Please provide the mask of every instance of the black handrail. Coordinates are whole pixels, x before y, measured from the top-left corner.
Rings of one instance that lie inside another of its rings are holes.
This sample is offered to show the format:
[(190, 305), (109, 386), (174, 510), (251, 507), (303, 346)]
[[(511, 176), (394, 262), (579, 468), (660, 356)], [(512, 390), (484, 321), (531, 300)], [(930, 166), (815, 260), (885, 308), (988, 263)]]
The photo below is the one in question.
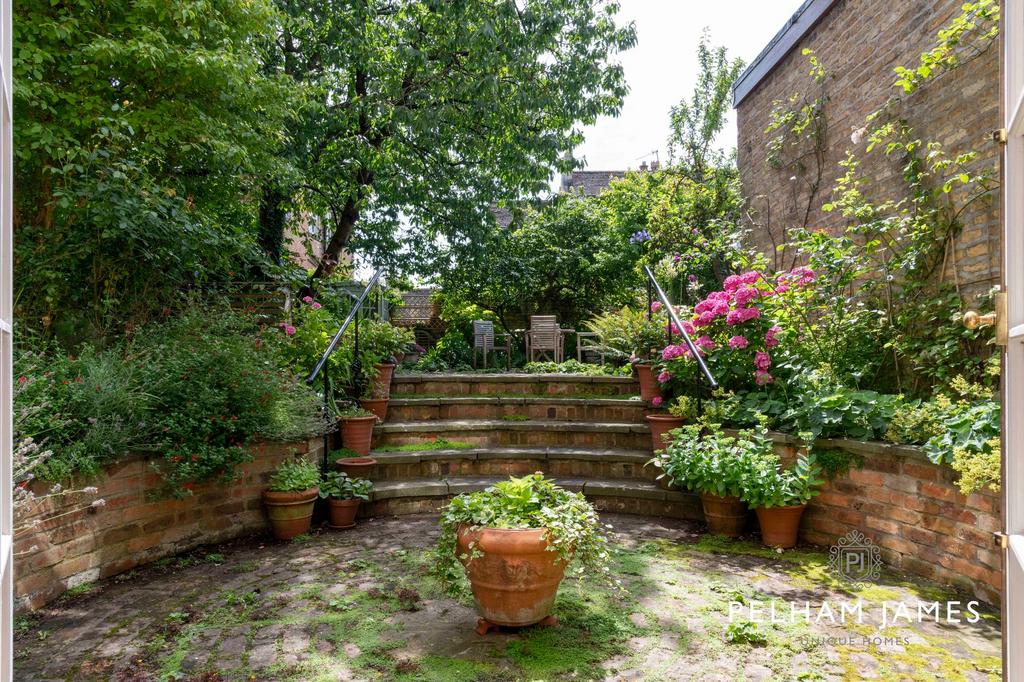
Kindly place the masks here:
[(320, 359), (306, 380), (306, 383), (311, 385), (322, 370), (330, 356), (336, 348), (342, 337), (350, 324), (357, 316), (367, 296), (383, 274), (384, 270), (380, 268), (372, 277), (360, 295), (356, 300), (348, 315), (332, 339), (330, 343)]
[[(696, 361), (699, 368), (711, 389), (716, 389), (718, 385), (679, 318), (672, 305), (648, 266), (644, 265), (643, 267), (648, 279), (648, 313), (651, 314), (652, 294), (652, 286), (658, 297), (668, 313), (670, 320), (680, 332), (692, 356)], [(669, 335), (671, 341), (671, 325)]]

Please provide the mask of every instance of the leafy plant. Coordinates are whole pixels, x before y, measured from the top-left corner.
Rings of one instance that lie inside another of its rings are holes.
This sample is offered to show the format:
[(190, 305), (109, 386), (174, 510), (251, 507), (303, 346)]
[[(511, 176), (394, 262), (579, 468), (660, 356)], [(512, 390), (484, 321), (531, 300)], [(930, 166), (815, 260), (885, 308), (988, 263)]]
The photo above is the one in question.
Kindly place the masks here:
[(673, 483), (693, 492), (738, 497), (743, 493), (743, 487), (751, 475), (752, 462), (757, 457), (773, 454), (773, 444), (765, 431), (745, 431), (735, 436), (726, 436), (717, 424), (695, 424), (684, 426), (679, 429), (670, 447), (648, 463), (662, 471)]
[(738, 620), (727, 625), (725, 631), (725, 638), (727, 642), (734, 644), (740, 644), (763, 645), (767, 643), (767, 638), (758, 628), (757, 624), (748, 620)]
[(567, 564), (574, 562), (578, 574), (606, 574), (608, 570), (607, 542), (596, 512), (581, 494), (567, 491), (537, 473), (495, 484), (482, 491), (459, 494), (444, 510), (440, 519), (441, 531), (435, 554), (437, 575), (449, 592), (458, 593), (458, 581), (463, 572), (459, 559), (472, 562), (476, 547), (472, 548), (469, 555), (457, 556), (457, 535), (461, 528), (546, 529), (545, 536), (551, 550), (557, 552), (559, 559)]
[(369, 501), (369, 495), (373, 488), (373, 483), (366, 479), (357, 478), (352, 479), (344, 471), (331, 471), (324, 476), (320, 484), (320, 497), (340, 500), (359, 499), (365, 501)]
[(527, 373), (544, 374), (577, 374), (593, 376), (610, 375), (624, 375), (632, 370), (628, 367), (616, 367), (608, 365), (585, 363), (570, 359), (561, 363), (547, 362), (528, 362), (522, 370)]
[(624, 307), (616, 311), (598, 315), (585, 323), (586, 330), (597, 334), (601, 346), (613, 356), (621, 359), (638, 358), (647, 359), (651, 357), (651, 351), (664, 346), (667, 335), (667, 320), (661, 315), (648, 315), (645, 311)]
[(780, 458), (773, 452), (759, 454), (751, 459), (751, 467), (745, 480), (742, 485), (741, 499), (752, 508), (767, 508), (800, 505), (806, 504), (818, 494), (818, 489), (823, 481), (819, 478), (821, 471), (813, 454), (801, 454), (790, 468), (783, 467)]
[(321, 482), (320, 470), (315, 463), (301, 458), (283, 460), (275, 469), (270, 478), (267, 489), (272, 492), (301, 492), (319, 486)]
[(342, 419), (360, 418), (363, 417), (375, 416), (373, 412), (370, 411), (357, 406), (350, 406), (345, 408), (339, 408), (336, 413), (336, 416)]

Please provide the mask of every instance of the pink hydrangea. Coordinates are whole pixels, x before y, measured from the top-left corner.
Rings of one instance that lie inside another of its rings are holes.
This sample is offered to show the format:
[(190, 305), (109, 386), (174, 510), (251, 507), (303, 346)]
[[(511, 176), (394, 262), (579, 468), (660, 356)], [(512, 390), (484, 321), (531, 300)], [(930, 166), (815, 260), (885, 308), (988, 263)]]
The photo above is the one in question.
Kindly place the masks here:
[(694, 341), (695, 345), (706, 350), (713, 350), (716, 346), (715, 342), (707, 335), (702, 335)]
[(724, 301), (716, 301), (711, 311), (714, 315), (719, 316), (723, 316), (728, 314), (729, 310), (729, 304)]
[(660, 407), (663, 403), (663, 398), (660, 396), (655, 396), (651, 401), (652, 406), (656, 407)]
[(745, 336), (739, 335), (734, 335), (729, 339), (728, 344), (730, 348), (734, 350), (746, 348), (749, 344), (748, 340)]
[(313, 302), (311, 305), (312, 309), (319, 309), (322, 307), (320, 303), (316, 302)]
[(687, 334), (692, 335), (695, 333), (695, 327), (691, 322), (684, 320), (682, 323), (683, 329)]
[(294, 326), (290, 325), (286, 325), (284, 329), (285, 332), (288, 337), (292, 336), (296, 333), (296, 329)]
[(767, 371), (771, 365), (771, 357), (767, 352), (759, 351), (755, 353), (754, 364), (756, 369), (762, 371)]
[(653, 301), (651, 304), (650, 309), (652, 313), (656, 313), (661, 309), (662, 305), (663, 304), (659, 301)]
[(679, 335), (680, 334), (680, 330), (678, 326), (673, 322), (669, 322), (669, 329), (671, 333), (675, 335)]
[(759, 293), (757, 289), (749, 286), (744, 286), (736, 290), (735, 295), (736, 308), (743, 308), (748, 307), (750, 303), (759, 297)]
[(312, 297), (307, 295), (308, 296), (303, 297), (302, 300), (305, 303), (309, 304), (313, 302), (313, 298)]
[(742, 283), (742, 278), (738, 275), (730, 275), (725, 279), (723, 283), (723, 287), (726, 292), (732, 292), (736, 290)]
[(693, 326), (698, 327), (707, 326), (713, 322), (716, 316), (713, 312), (709, 311), (705, 311), (700, 313), (697, 318), (693, 322)]
[(773, 348), (779, 345), (780, 341), (777, 336), (781, 331), (780, 326), (773, 326), (766, 332), (765, 339), (765, 344), (767, 348)]
[(756, 271), (750, 271), (741, 275), (740, 274), (740, 279), (743, 284), (753, 284), (757, 282), (761, 277), (760, 273)]
[(755, 381), (758, 386), (763, 386), (772, 383), (774, 380), (773, 376), (767, 371), (759, 370), (755, 370)]
[(672, 374), (667, 371), (662, 371), (657, 377), (657, 382), (664, 384), (672, 379)]
[(669, 345), (664, 348), (662, 352), (662, 358), (665, 360), (671, 360), (683, 356), (683, 351), (686, 350), (682, 345)]
[(758, 318), (762, 315), (760, 309), (753, 307), (747, 308), (740, 308), (730, 311), (726, 317), (727, 324), (732, 325), (740, 324), (749, 320)]

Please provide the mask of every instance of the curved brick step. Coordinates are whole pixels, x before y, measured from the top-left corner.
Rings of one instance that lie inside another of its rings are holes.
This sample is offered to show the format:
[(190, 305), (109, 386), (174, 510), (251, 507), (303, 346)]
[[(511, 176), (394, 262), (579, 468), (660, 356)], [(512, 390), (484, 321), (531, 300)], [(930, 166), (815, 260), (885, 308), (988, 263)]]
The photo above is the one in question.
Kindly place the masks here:
[(406, 397), (392, 398), (389, 403), (388, 418), (392, 422), (445, 420), (456, 419), (500, 419), (506, 416), (525, 416), (537, 420), (616, 422), (643, 423), (647, 406), (638, 399), (613, 397), (605, 398), (485, 396), (438, 397)]
[(630, 396), (639, 394), (639, 385), (634, 377), (591, 376), (564, 374), (483, 373), (477, 374), (429, 374), (399, 373), (392, 380), (391, 392), (393, 397), (406, 397), (414, 395), (451, 396), (488, 395), (493, 396), (510, 395), (571, 396)]
[[(699, 520), (703, 519), (699, 499), (692, 493), (662, 489), (652, 482), (623, 479), (556, 478), (556, 482), (567, 489), (583, 493), (599, 510)], [(376, 483), (369, 503), (362, 504), (360, 516), (398, 515), (425, 512), (439, 511), (453, 495), (483, 489), (507, 478), (498, 476), (456, 476), (444, 478), (413, 478)]]
[(618, 422), (553, 421), (539, 420), (515, 421), (479, 419), (405, 422), (387, 422), (374, 428), (374, 447), (432, 442), (439, 439), (463, 442), (479, 446), (537, 446), (642, 449), (650, 447), (650, 430), (646, 424)]
[(538, 446), (534, 447), (500, 447), (389, 452), (385, 451), (374, 451), (370, 454), (379, 462), (370, 477), (376, 482), (415, 478), (445, 478), (453, 476), (496, 476), (523, 475), (540, 471), (553, 478), (604, 478), (654, 481), (659, 471), (645, 465), (651, 458), (650, 450), (604, 449)]

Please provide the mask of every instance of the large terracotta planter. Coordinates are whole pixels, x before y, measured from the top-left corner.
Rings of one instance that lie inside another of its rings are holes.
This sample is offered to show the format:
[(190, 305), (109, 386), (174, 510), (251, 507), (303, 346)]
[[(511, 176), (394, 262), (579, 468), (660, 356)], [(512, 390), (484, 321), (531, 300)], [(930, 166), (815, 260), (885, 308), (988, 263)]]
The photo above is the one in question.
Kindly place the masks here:
[[(559, 560), (558, 553), (548, 550), (544, 529), (509, 530), (488, 528), (474, 529), (463, 526), (458, 532), (457, 551), (468, 575), (479, 614), (489, 623), (502, 626), (524, 626), (538, 623), (550, 616), (559, 586), (564, 576), (565, 563)], [(470, 543), (475, 543), (474, 549), (483, 553), (468, 561), (460, 557), (472, 553)]]
[(755, 508), (761, 530), (762, 540), (764, 544), (771, 547), (792, 548), (797, 544), (798, 530), (801, 517), (807, 505), (792, 505), (794, 506), (773, 507), (769, 508), (761, 507)]
[(372, 478), (371, 474), (378, 461), (373, 458), (367, 457), (354, 457), (350, 458), (341, 458), (336, 460), (336, 464), (339, 470), (347, 474), (352, 479), (361, 478), (368, 479)]
[(377, 415), (367, 415), (369, 416), (339, 418), (341, 428), (342, 446), (364, 456), (369, 454), (371, 447), (373, 428), (377, 421)]
[(682, 418), (666, 414), (649, 414), (645, 416), (650, 428), (652, 441), (652, 450), (657, 451), (667, 448), (671, 443), (671, 436), (668, 435), (671, 430), (682, 427), (686, 421)]
[(640, 386), (640, 395), (643, 402), (650, 403), (656, 397), (662, 397), (661, 388), (654, 373), (654, 366), (647, 364), (638, 363), (634, 365)]
[(705, 517), (711, 534), (722, 535), (735, 538), (742, 534), (746, 524), (747, 514), (747, 505), (736, 496), (721, 496), (709, 493), (701, 493), (700, 497)]
[(384, 422), (386, 418), (389, 400), (386, 398), (366, 398), (359, 401), (360, 406), (364, 409), (374, 413), (380, 422)]
[(377, 371), (377, 375), (373, 381), (370, 390), (370, 397), (380, 399), (387, 399), (390, 395), (390, 386), (396, 365), (389, 363), (379, 363), (373, 365)]
[(355, 523), (355, 519), (361, 500), (357, 498), (344, 500), (329, 498), (328, 501), (329, 523), (330, 527), (336, 529), (346, 529), (354, 527)]
[(319, 488), (315, 487), (299, 492), (281, 492), (263, 491), (263, 499), (271, 525), (274, 537), (279, 540), (289, 540), (310, 530), (314, 504), (319, 492)]

